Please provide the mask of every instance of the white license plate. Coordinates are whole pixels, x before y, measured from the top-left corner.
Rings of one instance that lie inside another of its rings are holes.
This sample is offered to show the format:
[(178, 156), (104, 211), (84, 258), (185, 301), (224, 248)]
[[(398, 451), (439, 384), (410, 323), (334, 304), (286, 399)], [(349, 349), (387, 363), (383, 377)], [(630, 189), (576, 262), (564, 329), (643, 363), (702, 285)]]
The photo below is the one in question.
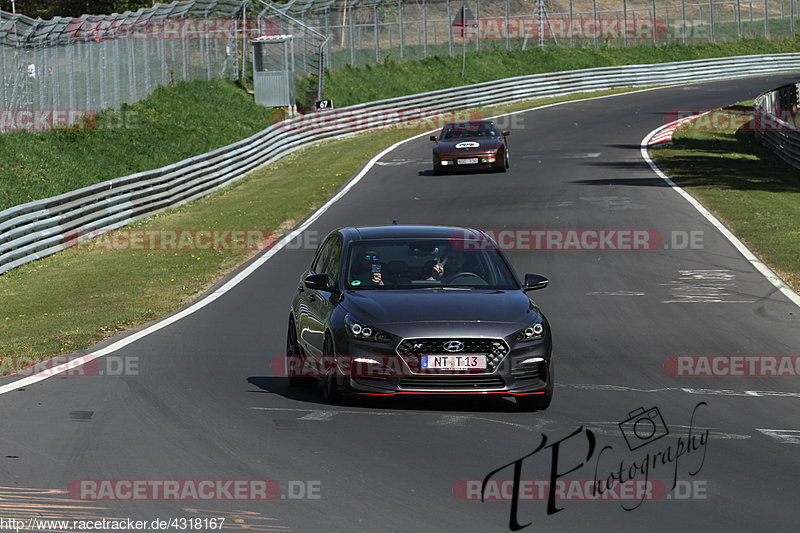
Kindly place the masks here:
[(480, 161), (479, 160), (478, 158), (465, 158), (461, 159), (457, 159), (457, 163), (460, 165), (463, 164), (476, 164)]
[(459, 370), (482, 369), (486, 369), (486, 355), (429, 355), (421, 357), (421, 368), (426, 369), (436, 369)]

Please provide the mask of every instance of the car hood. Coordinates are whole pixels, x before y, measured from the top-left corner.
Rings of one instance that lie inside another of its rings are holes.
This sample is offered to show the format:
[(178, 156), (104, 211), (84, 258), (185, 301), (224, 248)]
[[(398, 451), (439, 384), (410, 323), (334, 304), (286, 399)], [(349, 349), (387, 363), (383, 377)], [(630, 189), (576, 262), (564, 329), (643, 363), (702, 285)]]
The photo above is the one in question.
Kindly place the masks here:
[[(503, 144), (500, 139), (494, 139), (478, 138), (468, 139), (460, 139), (452, 141), (439, 141), (434, 149), (440, 154), (456, 154), (474, 152), (483, 152), (495, 150)], [(456, 148), (461, 144), (468, 143), (473, 144), (473, 146)], [(475, 143), (479, 146), (474, 146)]]
[(507, 336), (525, 327), (537, 317), (538, 311), (526, 294), (520, 290), (442, 289), (386, 290), (369, 290), (347, 291), (342, 305), (356, 319), (400, 336), (477, 335)]

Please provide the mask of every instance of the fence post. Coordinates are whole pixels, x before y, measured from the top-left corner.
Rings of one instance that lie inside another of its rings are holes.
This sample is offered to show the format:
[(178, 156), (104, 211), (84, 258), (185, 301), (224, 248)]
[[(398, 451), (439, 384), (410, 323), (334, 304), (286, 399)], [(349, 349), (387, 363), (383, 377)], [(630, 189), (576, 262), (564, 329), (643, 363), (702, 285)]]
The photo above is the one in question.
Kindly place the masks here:
[(454, 52), (453, 33), (451, 23), (452, 25), (451, 0), (446, 0), (447, 12), (447, 21), (446, 25), (448, 33), (448, 42), (449, 56), (453, 58)]
[[(330, 68), (330, 63), (331, 51), (332, 43), (334, 39), (330, 37), (325, 44), (323, 68)], [(325, 33), (327, 36), (331, 36), (331, 24), (330, 20), (331, 16), (331, 10), (326, 8), (325, 13)]]
[(93, 62), (92, 45), (87, 41), (83, 44), (86, 48), (86, 57), (87, 59), (85, 63), (86, 70), (85, 71), (86, 95), (86, 101), (87, 105), (86, 109), (95, 109), (92, 104), (91, 75), (91, 69)]
[(99, 59), (99, 75), (100, 97), (98, 110), (108, 107), (108, 104), (106, 94), (106, 82), (107, 64), (105, 50), (106, 49), (105, 42), (101, 42), (94, 45), (98, 47)]
[(597, 48), (599, 47), (599, 24), (597, 10), (597, 5), (596, 0), (592, 0), (592, 4), (594, 25), (594, 47)]
[(623, 37), (623, 45), (626, 49), (628, 46), (628, 31), (627, 33), (628, 25), (627, 0), (623, 0), (623, 23), (622, 27)]
[(569, 39), (570, 47), (574, 47), (574, 42), (573, 19), (574, 13), (573, 4), (573, 0), (569, 0), (569, 4), (568, 9), (569, 11), (568, 16), (569, 30), (568, 28), (569, 35)]
[(506, 50), (511, 50), (510, 39), (509, 29), (510, 19), (510, 0), (505, 0), (505, 18), (504, 31), (506, 38)]
[(348, 16), (348, 28), (349, 40), (351, 59), (351, 66), (356, 67), (355, 44), (353, 16), (353, 9), (351, 6)]
[(428, 52), (428, 30), (427, 7), (427, 0), (423, 0), (423, 57), (427, 58)]
[(373, 6), (374, 37), (375, 58), (375, 62), (378, 63), (380, 58), (379, 52), (380, 48), (379, 35), (377, 1)]
[(686, 12), (686, 0), (681, 0), (681, 14), (682, 22), (681, 20), (682, 36), (682, 43), (686, 45), (687, 39), (687, 35)]
[[(652, 35), (653, 45), (657, 45), (658, 38), (657, 35), (657, 30), (658, 26), (657, 21), (656, 0), (652, 0), (652, 20), (651, 24), (652, 28)], [(666, 27), (665, 30), (666, 32)]]
[(714, 7), (713, 0), (709, 0), (709, 42), (715, 42), (714, 29)]
[(398, 0), (399, 32), (400, 30), (400, 51), (399, 55), (401, 60), (404, 58), (405, 36), (404, 24), (403, 9), (403, 0)]
[(476, 0), (476, 15), (475, 13), (477, 27), (476, 38), (476, 50), (480, 51), (481, 47), (481, 37), (480, 30), (481, 32), (480, 17), (481, 13), (480, 10), (481, 0)]

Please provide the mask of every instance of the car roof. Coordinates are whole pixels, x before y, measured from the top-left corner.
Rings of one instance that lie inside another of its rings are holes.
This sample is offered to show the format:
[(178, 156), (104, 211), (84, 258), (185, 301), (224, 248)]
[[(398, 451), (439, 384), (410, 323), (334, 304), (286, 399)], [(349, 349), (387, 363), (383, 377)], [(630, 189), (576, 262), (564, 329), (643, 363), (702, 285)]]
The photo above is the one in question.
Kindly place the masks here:
[(401, 239), (417, 239), (434, 238), (480, 240), (485, 240), (489, 237), (481, 231), (469, 228), (446, 226), (399, 225), (387, 225), (385, 226), (367, 226), (343, 228), (339, 230), (351, 240)]

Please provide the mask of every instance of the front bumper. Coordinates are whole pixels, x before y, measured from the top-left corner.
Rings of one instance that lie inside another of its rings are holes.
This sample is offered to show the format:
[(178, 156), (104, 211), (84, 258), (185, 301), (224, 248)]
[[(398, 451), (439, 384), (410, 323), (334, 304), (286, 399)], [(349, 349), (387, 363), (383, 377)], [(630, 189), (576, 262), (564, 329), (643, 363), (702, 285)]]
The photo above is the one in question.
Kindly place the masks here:
[[(433, 163), (435, 170), (446, 172), (451, 171), (455, 172), (463, 170), (469, 170), (490, 169), (495, 168), (498, 164), (498, 155), (495, 153), (482, 153), (478, 154), (464, 154), (441, 156), (434, 155)], [(474, 158), (478, 159), (478, 163), (458, 164), (458, 159), (469, 159)]]
[[(344, 390), (355, 394), (372, 395), (423, 394), (452, 394), (513, 395), (543, 394), (552, 388), (550, 368), (551, 356), (545, 339), (513, 345), (508, 339), (494, 338), (463, 339), (470, 348), (469, 353), (487, 355), (487, 366), (486, 370), (468, 371), (422, 370), (419, 366), (418, 354), (411, 353), (403, 346), (409, 339), (377, 347), (373, 343), (347, 342), (347, 356), (335, 355), (335, 365), (338, 384)], [(430, 347), (418, 339), (412, 339), (427, 355)]]

